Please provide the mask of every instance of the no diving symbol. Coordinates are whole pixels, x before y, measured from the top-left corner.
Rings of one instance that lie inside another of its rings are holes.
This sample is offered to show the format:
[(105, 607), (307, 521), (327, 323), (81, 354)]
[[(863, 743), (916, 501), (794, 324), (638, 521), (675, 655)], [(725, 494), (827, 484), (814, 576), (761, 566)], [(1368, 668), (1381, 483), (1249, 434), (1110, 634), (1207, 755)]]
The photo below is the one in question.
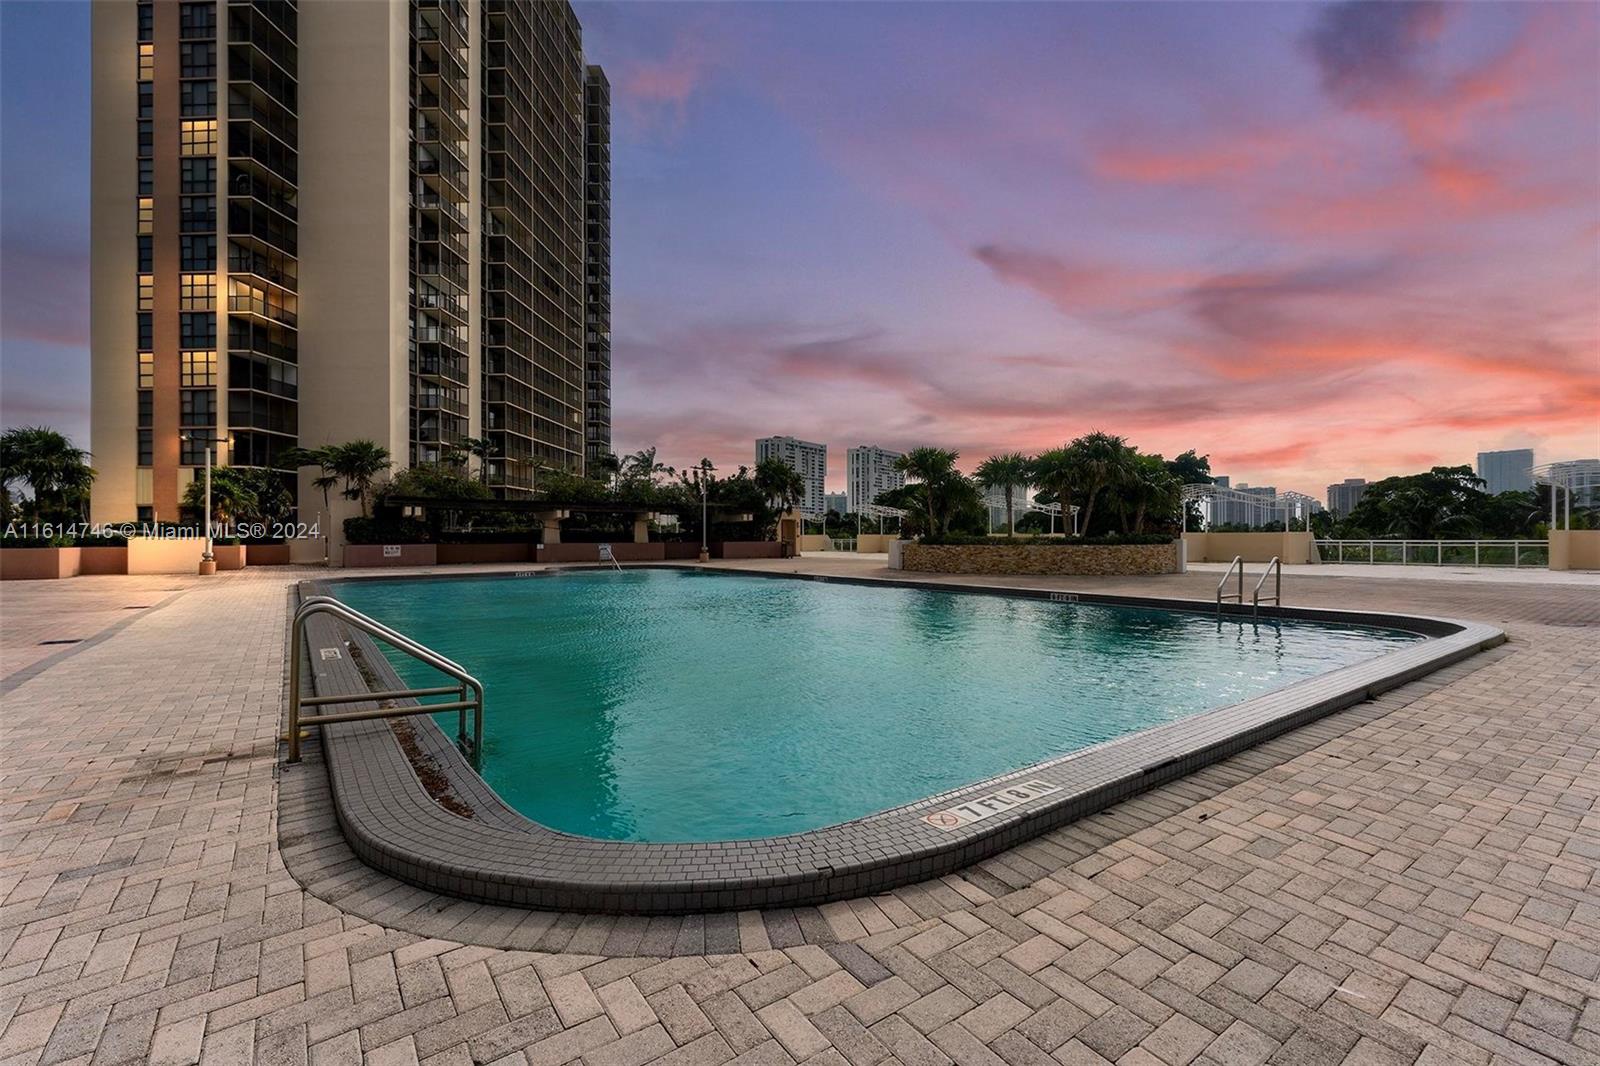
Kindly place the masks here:
[(961, 825), (964, 820), (958, 815), (949, 811), (942, 811), (926, 815), (923, 820), (933, 826), (946, 829), (955, 828)]

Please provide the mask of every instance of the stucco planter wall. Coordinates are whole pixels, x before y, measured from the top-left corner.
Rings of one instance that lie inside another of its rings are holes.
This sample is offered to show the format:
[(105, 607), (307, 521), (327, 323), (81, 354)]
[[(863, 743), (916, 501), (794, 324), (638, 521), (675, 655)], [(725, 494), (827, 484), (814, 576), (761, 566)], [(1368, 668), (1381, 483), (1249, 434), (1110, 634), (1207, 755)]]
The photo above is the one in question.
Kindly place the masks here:
[[(128, 540), (127, 574), (197, 574), (205, 542), (198, 537), (141, 537)], [(222, 569), (220, 559), (217, 568)]]
[(245, 555), (247, 566), (257, 566), (287, 565), (291, 562), (290, 546), (286, 543), (279, 544), (250, 544), (245, 546)]
[(1185, 532), (1183, 538), (1188, 547), (1188, 562), (1231, 562), (1237, 555), (1246, 563), (1265, 563), (1278, 556), (1284, 564), (1296, 565), (1321, 563), (1320, 556), (1316, 547), (1314, 535), (1308, 532)]
[[(437, 564), (437, 544), (407, 544), (391, 546), (379, 545), (362, 545), (346, 544), (343, 551), (343, 567), (417, 566), (432, 566)], [(385, 547), (398, 548), (398, 553), (385, 555)]]
[(213, 551), (213, 558), (219, 571), (243, 570), (245, 566), (247, 550), (245, 545), (239, 544), (232, 545), (214, 544)]
[(128, 571), (128, 552), (126, 546), (79, 547), (80, 565), (78, 572), (81, 575), (125, 575)]
[(534, 546), (527, 543), (476, 543), (458, 544), (442, 543), (437, 546), (437, 556), (439, 564), (457, 564), (527, 562), (533, 559)]
[(778, 541), (753, 541), (751, 542), (713, 542), (710, 546), (713, 557), (728, 559), (747, 559), (780, 558), (782, 546)]
[(1600, 570), (1600, 530), (1553, 530), (1549, 535), (1549, 557), (1548, 568), (1552, 570)]
[(80, 573), (80, 548), (6, 548), (0, 551), (0, 580), (36, 580), (57, 579), (75, 576)]
[(902, 568), (909, 571), (966, 574), (1004, 575), (1145, 575), (1176, 573), (1180, 570), (1177, 542), (1151, 545), (925, 545), (918, 543), (905, 544), (902, 551)]

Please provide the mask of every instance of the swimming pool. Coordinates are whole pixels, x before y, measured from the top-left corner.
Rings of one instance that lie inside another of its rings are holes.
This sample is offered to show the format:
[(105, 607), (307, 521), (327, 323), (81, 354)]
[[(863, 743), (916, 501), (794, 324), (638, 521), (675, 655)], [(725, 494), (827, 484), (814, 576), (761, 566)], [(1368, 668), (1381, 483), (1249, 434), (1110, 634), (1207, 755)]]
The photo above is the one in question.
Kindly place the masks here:
[[(862, 817), (1263, 693), (1422, 640), (1399, 630), (1292, 620), (1267, 624), (1188, 612), (668, 569), (578, 571), (521, 578), (341, 582), (338, 597), (461, 663), (484, 682), (489, 696), (482, 775), (506, 803), (534, 821), (564, 832), (618, 841), (718, 841), (796, 833)], [(408, 681), (424, 682), (430, 673), (402, 656), (391, 662)]]

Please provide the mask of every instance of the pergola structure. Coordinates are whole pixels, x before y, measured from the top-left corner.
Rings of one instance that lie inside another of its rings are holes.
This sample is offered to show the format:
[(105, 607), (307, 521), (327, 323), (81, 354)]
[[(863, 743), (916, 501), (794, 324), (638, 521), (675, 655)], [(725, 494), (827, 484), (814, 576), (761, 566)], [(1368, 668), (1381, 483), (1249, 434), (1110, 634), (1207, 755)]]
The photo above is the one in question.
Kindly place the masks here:
[(1564, 502), (1561, 510), (1565, 528), (1570, 530), (1572, 502), (1575, 495), (1581, 499), (1580, 506), (1594, 506), (1600, 497), (1600, 459), (1581, 459), (1546, 463), (1533, 467), (1531, 472), (1538, 484), (1549, 485), (1551, 510), (1549, 528), (1554, 531), (1558, 526), (1558, 495)]
[[(401, 509), (402, 513), (414, 516), (429, 510), (444, 512), (454, 519), (462, 513), (518, 513), (531, 515), (541, 520), (545, 543), (560, 543), (560, 521), (575, 512), (626, 515), (633, 525), (633, 540), (639, 543), (648, 542), (649, 523), (664, 515), (678, 516), (681, 512), (700, 510), (698, 506), (635, 505), (616, 503), (567, 502), (544, 500), (455, 499), (391, 496), (384, 502)], [(754, 519), (753, 513), (728, 505), (709, 504), (704, 510), (727, 522), (748, 522)]]
[(1238, 490), (1209, 483), (1193, 483), (1182, 486), (1182, 531), (1187, 532), (1188, 503), (1203, 501), (1210, 502), (1213, 513), (1219, 501), (1231, 508), (1248, 508), (1254, 525), (1263, 525), (1273, 521), (1282, 521), (1287, 531), (1293, 519), (1303, 520), (1309, 529), (1309, 516), (1322, 505), (1316, 498), (1299, 492), (1289, 491), (1269, 495)]

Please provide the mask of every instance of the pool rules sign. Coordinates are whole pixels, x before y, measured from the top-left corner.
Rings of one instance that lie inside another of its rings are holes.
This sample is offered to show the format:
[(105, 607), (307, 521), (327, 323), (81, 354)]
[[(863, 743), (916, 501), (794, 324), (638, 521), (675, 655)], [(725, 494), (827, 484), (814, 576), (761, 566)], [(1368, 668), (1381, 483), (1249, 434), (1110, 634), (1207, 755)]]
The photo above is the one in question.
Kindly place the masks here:
[(1039, 798), (1061, 791), (1060, 787), (1036, 779), (1008, 786), (992, 793), (977, 797), (952, 807), (924, 815), (922, 821), (940, 830), (951, 831), (1028, 803)]

